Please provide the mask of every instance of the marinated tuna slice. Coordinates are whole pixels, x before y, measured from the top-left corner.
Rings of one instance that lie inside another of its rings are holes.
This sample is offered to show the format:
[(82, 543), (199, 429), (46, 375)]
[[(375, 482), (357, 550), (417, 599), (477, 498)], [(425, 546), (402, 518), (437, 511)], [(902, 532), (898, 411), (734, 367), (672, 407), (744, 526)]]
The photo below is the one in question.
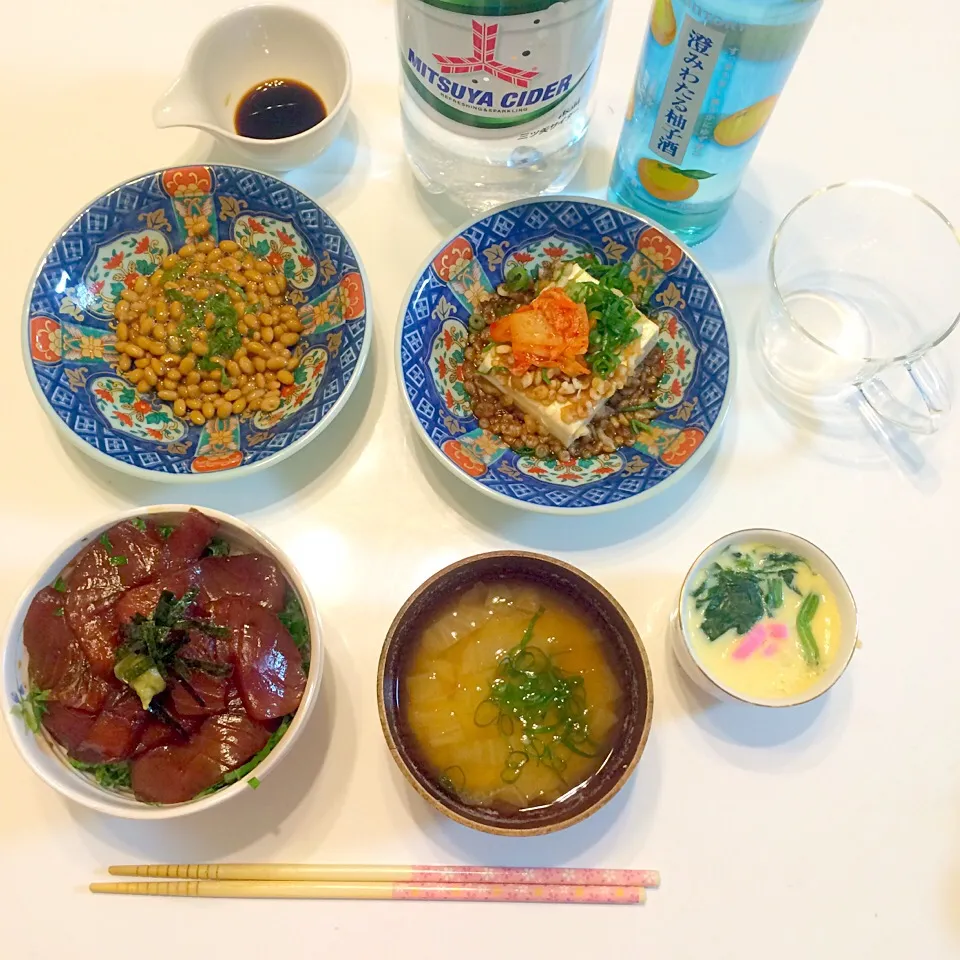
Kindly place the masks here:
[[(221, 672), (228, 676), (232, 673), (233, 655), (233, 644), (230, 635), (212, 636), (200, 630), (195, 629), (190, 631), (188, 642), (183, 645), (178, 651), (181, 658), (187, 661), (197, 661), (201, 664), (208, 664), (213, 665), (214, 669), (223, 668)], [(211, 621), (220, 627), (211, 610), (206, 616)]]
[(286, 586), (282, 573), (274, 561), (264, 556), (256, 554), (244, 554), (225, 557), (207, 557), (197, 564), (199, 572), (197, 583), (201, 590), (200, 601), (207, 605), (230, 597), (243, 597), (260, 606), (273, 611), (280, 611), (284, 606)]
[(195, 739), (187, 744), (169, 744), (151, 749), (135, 757), (131, 763), (131, 784), (135, 796), (142, 801), (158, 803), (178, 803), (187, 801), (214, 784), (224, 775), (219, 762), (200, 751)]
[(78, 656), (74, 659), (72, 667), (51, 691), (51, 697), (67, 707), (95, 714), (103, 707), (111, 687), (104, 678), (96, 676), (90, 668), (78, 646)]
[(77, 641), (65, 616), (64, 605), (65, 596), (52, 587), (46, 587), (35, 596), (28, 609), (23, 626), (24, 645), (29, 655), (29, 674), (32, 684), (43, 690), (51, 690), (70, 668)]
[(184, 802), (217, 783), (225, 774), (247, 762), (266, 745), (271, 733), (269, 728), (252, 720), (243, 713), (241, 707), (238, 711), (231, 711), (208, 718), (194, 737), (185, 745), (170, 744), (147, 751), (133, 760), (131, 766), (132, 787), (136, 796), (143, 801), (165, 803)]
[(87, 763), (109, 763), (129, 758), (137, 745), (141, 731), (149, 715), (144, 711), (136, 694), (127, 688), (113, 691), (103, 709), (90, 728), (85, 738), (72, 753), (77, 759)]
[(245, 709), (255, 720), (275, 719), (291, 713), (298, 707), (306, 684), (306, 676), (301, 655), (290, 634), (275, 614), (246, 599), (238, 598), (217, 603), (211, 607), (211, 614), (216, 623), (230, 630), (233, 646), (236, 684)]
[(147, 527), (144, 531), (131, 521), (122, 521), (107, 532), (106, 537), (101, 536), (96, 543), (108, 553), (108, 564), (119, 571), (123, 589), (128, 589), (146, 581), (153, 575), (163, 550), (162, 542), (154, 529)]
[(199, 671), (194, 671), (189, 676), (186, 683), (181, 679), (174, 680), (170, 686), (170, 695), (173, 707), (179, 716), (205, 716), (221, 712), (226, 708), (229, 689), (229, 680), (222, 677), (214, 677)]
[(170, 725), (150, 717), (141, 730), (138, 742), (134, 750), (134, 756), (157, 747), (172, 743), (183, 743), (183, 737)]
[(215, 638), (194, 630), (189, 640), (178, 652), (184, 666), (190, 668), (187, 677), (174, 680), (170, 687), (170, 695), (174, 709), (180, 716), (202, 716), (222, 712), (227, 708), (233, 670), (232, 659), (232, 644), (228, 638)]
[(142, 531), (130, 521), (123, 521), (111, 528), (87, 546), (77, 558), (66, 580), (71, 600), (76, 608), (91, 611), (109, 605), (125, 590), (144, 582), (150, 578), (162, 552), (161, 541), (150, 527)]
[(77, 667), (73, 672), (64, 676), (52, 692), (54, 697), (64, 706), (92, 713), (99, 712), (106, 700), (111, 687), (104, 678), (94, 675), (90, 669), (79, 665), (82, 661), (78, 660)]
[(164, 541), (161, 555), (155, 569), (155, 574), (161, 574), (187, 566), (199, 559), (219, 527), (219, 522), (196, 510), (191, 509), (188, 513)]
[(31, 604), (24, 621), (23, 640), (29, 658), (28, 669), (32, 684), (40, 689), (49, 690), (51, 698), (65, 707), (90, 713), (98, 712), (106, 699), (108, 686), (104, 679), (95, 675), (80, 644), (63, 613), (64, 595), (49, 586), (40, 591)]
[(143, 530), (130, 521), (122, 521), (94, 541), (79, 555), (66, 579), (68, 590), (65, 603), (66, 614), (72, 628), (80, 639), (94, 668), (103, 676), (110, 672), (113, 662), (112, 649), (118, 638), (110, 615), (97, 622), (95, 615), (109, 610), (125, 591), (149, 579), (163, 549), (156, 534), (148, 527)]
[(115, 611), (118, 622), (123, 623), (137, 614), (147, 617), (152, 615), (162, 592), (167, 590), (179, 598), (194, 586), (199, 590), (197, 601), (198, 610), (203, 610), (213, 603), (226, 598), (243, 596), (268, 609), (278, 611), (283, 607), (286, 589), (285, 582), (276, 564), (268, 558), (257, 555), (238, 555), (227, 557), (209, 557), (175, 571), (167, 572), (152, 580), (123, 594), (117, 602)]
[(112, 675), (115, 662), (115, 650), (119, 642), (119, 633), (114, 611), (108, 608), (95, 613), (87, 614), (74, 628), (80, 644), (93, 672), (100, 677), (109, 679)]
[[(169, 719), (183, 731), (187, 738), (192, 737), (199, 729), (205, 717), (201, 716), (182, 714), (177, 709), (176, 705), (169, 695), (163, 698), (162, 705), (167, 714)], [(229, 696), (227, 699), (229, 704)]]
[(47, 709), (43, 717), (43, 725), (45, 729), (54, 740), (60, 744), (72, 755), (77, 748), (85, 739), (96, 718), (94, 714), (70, 708), (56, 701), (48, 701), (46, 705)]
[(139, 740), (134, 752), (136, 756), (153, 748), (167, 744), (185, 744), (199, 728), (203, 718), (179, 714), (172, 703), (170, 697), (165, 697), (163, 705), (173, 723), (180, 727), (150, 715), (141, 730)]
[(253, 720), (244, 712), (242, 704), (234, 699), (227, 712), (208, 718), (204, 723), (196, 739), (201, 742), (203, 752), (217, 760), (225, 773), (242, 765), (265, 746), (277, 724), (268, 722), (262, 723)]
[(161, 594), (166, 590), (181, 598), (194, 583), (196, 570), (191, 567), (163, 574), (156, 579), (128, 591), (118, 600), (114, 610), (117, 621), (122, 624), (138, 614), (148, 618), (153, 614)]

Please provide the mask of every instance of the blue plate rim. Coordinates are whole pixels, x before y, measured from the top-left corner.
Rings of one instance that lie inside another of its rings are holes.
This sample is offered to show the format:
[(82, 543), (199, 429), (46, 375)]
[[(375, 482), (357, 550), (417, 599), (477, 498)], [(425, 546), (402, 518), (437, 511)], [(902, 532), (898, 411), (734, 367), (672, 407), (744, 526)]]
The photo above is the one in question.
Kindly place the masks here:
[[(738, 368), (736, 340), (729, 323), (726, 305), (710, 272), (704, 268), (689, 246), (661, 224), (626, 207), (606, 200), (583, 195), (554, 194), (531, 197), (498, 205), (464, 222), (436, 246), (418, 268), (401, 302), (395, 337), (394, 362), (398, 385), (405, 401), (404, 406), (413, 422), (416, 434), (447, 471), (491, 499), (519, 510), (557, 516), (600, 514), (648, 501), (666, 490), (695, 467), (713, 447), (718, 440), (731, 405)], [(479, 222), (499, 213), (543, 202), (571, 202), (603, 207), (631, 217), (662, 232), (681, 248), (695, 265), (709, 286), (717, 302), (728, 340), (728, 378), (720, 410), (714, 423), (697, 450), (667, 478), (642, 492), (608, 504), (568, 507), (532, 503), (507, 496), (481, 483), (457, 467), (433, 442), (418, 419), (405, 385), (402, 352), (403, 321), (417, 285), (436, 257), (453, 241)]]
[(363, 339), (354, 373), (330, 411), (301, 437), (273, 455), (250, 464), (243, 464), (226, 471), (182, 474), (154, 471), (107, 456), (75, 434), (59, 417), (40, 387), (30, 353), (30, 307), (34, 290), (46, 261), (58, 240), (75, 221), (93, 204), (127, 185), (156, 176), (166, 170), (192, 164), (182, 163), (165, 166), (124, 178), (86, 202), (54, 233), (37, 262), (26, 288), (21, 318), (21, 354), (30, 387), (44, 412), (53, 423), (58, 434), (99, 464), (139, 479), (171, 484), (223, 482), (236, 477), (245, 477), (278, 464), (301, 450), (321, 433), (340, 413), (352, 395), (363, 373), (373, 342), (373, 312), (371, 290), (368, 275), (356, 244), (337, 218), (304, 191), (274, 174), (241, 164), (209, 162), (198, 162), (192, 165), (208, 167), (214, 171), (218, 168), (229, 168), (271, 178), (303, 196), (333, 222), (353, 251), (364, 288), (365, 308)]

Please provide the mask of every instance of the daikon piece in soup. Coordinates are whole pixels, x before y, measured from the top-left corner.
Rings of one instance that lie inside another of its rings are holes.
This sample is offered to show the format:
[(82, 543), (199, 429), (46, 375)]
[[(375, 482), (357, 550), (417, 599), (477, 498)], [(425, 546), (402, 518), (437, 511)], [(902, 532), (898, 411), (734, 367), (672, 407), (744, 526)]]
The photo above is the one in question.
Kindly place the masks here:
[(841, 618), (835, 594), (826, 578), (803, 557), (762, 543), (748, 542), (728, 546), (698, 576), (689, 595), (684, 614), (691, 651), (709, 675), (732, 692), (751, 698), (774, 699), (796, 697), (812, 687), (835, 661), (841, 641)]
[(589, 617), (555, 591), (529, 581), (497, 581), (472, 585), (437, 610), (410, 651), (400, 679), (400, 705), (422, 763), (440, 787), (468, 805), (497, 810), (505, 815), (558, 802), (584, 786), (601, 768), (619, 739), (627, 701), (619, 682), (616, 655), (609, 641)]

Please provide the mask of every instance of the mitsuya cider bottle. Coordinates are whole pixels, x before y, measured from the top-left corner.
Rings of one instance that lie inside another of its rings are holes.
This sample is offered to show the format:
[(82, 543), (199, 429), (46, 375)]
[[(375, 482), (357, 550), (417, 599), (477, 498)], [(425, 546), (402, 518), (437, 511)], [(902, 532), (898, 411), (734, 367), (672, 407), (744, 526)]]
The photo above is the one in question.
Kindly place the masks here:
[(481, 211), (514, 199), (563, 190), (580, 165), (590, 114), (590, 98), (600, 60), (609, 7), (605, 0), (397, 0), (398, 40), (402, 72), (401, 102), (405, 147), (416, 177), (430, 193), (445, 193), (471, 211)]

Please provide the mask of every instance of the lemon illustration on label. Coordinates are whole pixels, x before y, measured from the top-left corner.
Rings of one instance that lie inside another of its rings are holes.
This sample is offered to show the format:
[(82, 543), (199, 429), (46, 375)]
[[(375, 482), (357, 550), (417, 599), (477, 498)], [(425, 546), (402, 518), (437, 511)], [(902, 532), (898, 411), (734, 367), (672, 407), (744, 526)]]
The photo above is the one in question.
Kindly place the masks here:
[(758, 134), (770, 118), (779, 96), (773, 95), (728, 116), (718, 122), (714, 130), (714, 139), (720, 146), (731, 147), (740, 146)]
[(677, 28), (676, 18), (671, 0), (655, 0), (651, 17), (651, 31), (656, 42), (662, 46), (667, 46), (672, 43), (676, 36)]
[(657, 199), (669, 202), (680, 202), (691, 198), (699, 188), (699, 181), (713, 177), (712, 173), (696, 169), (681, 169), (650, 158), (644, 158), (639, 161), (637, 170), (641, 185), (649, 194)]

